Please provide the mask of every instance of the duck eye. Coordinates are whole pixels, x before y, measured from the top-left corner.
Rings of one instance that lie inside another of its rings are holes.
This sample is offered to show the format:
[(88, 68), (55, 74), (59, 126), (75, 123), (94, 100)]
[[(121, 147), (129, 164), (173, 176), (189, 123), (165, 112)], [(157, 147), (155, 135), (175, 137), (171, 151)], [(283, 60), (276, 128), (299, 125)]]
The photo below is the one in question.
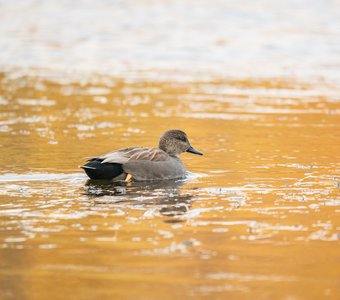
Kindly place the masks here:
[(186, 142), (186, 138), (184, 137), (177, 137), (177, 139), (181, 141)]

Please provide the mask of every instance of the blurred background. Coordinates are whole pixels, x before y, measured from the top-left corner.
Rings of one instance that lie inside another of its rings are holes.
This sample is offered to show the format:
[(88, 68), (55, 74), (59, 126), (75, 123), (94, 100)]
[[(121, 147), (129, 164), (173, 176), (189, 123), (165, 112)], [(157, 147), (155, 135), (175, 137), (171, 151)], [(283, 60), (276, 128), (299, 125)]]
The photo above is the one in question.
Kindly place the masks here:
[(9, 67), (55, 69), (66, 71), (87, 71), (118, 75), (133, 72), (156, 72), (155, 77), (170, 73), (175, 76), (188, 75), (192, 78), (203, 78), (219, 75), (236, 77), (253, 76), (283, 76), (303, 78), (310, 77), (333, 79), (339, 80), (340, 52), (340, 2), (335, 0), (316, 1), (312, 0), (293, 1), (247, 0), (238, 1), (170, 0), (159, 1), (147, 0), (136, 1), (128, 0), (121, 1), (107, 0), (89, 1), (81, 0), (69, 1), (65, 0), (57, 1), (17, 0), (0, 2), (0, 16), (1, 20), (0, 37), (0, 64), (2, 68)]

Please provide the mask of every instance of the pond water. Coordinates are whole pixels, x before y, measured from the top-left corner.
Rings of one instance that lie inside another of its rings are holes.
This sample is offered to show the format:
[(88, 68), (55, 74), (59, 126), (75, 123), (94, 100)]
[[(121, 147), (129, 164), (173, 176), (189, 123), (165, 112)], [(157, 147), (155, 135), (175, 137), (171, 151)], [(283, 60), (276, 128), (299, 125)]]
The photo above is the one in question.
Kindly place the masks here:
[[(78, 1), (52, 1), (17, 1), (2, 3), (0, 72), (0, 299), (212, 299), (339, 299), (340, 181), (340, 113), (339, 56), (335, 55), (339, 47), (339, 21), (336, 1), (310, 5), (303, 19), (303, 7), (289, 4), (271, 5), (269, 1), (258, 1), (260, 8), (247, 1), (213, 1), (213, 5), (202, 2), (190, 12), (191, 1), (153, 3), (149, 1), (100, 1), (96, 4)], [(156, 146), (161, 133), (173, 127), (186, 131), (193, 146), (204, 153), (202, 157), (185, 153), (181, 157), (189, 171), (185, 180), (144, 183), (111, 183), (90, 181), (79, 167), (89, 157), (127, 146)], [(255, 25), (260, 27), (253, 35), (242, 35)], [(108, 38), (118, 33), (121, 38), (117, 45)], [(318, 46), (319, 52), (308, 47), (311, 38)], [(273, 14), (269, 19), (261, 12), (264, 7)], [(291, 44), (298, 36), (305, 38), (296, 46)], [(116, 23), (108, 27), (110, 15), (115, 16)], [(234, 24), (238, 29), (234, 36), (228, 28)], [(247, 54), (244, 47), (251, 39), (253, 43)], [(284, 34), (280, 41), (274, 38), (278, 32)], [(266, 45), (270, 35), (275, 45)], [(211, 45), (205, 49), (197, 50), (200, 45)], [(180, 36), (166, 35), (172, 30)], [(233, 61), (224, 51), (235, 55)], [(89, 17), (97, 19), (95, 23), (89, 22)], [(206, 23), (211, 16), (216, 21)], [(176, 23), (177, 17), (185, 23)], [(285, 53), (292, 54), (283, 60)]]
[[(62, 297), (72, 294), (74, 299), (111, 296), (148, 299), (182, 297), (210, 298), (215, 297), (295, 299), (339, 295), (339, 269), (334, 267), (339, 263), (339, 107), (335, 97), (336, 91), (319, 87), (280, 81), (238, 81), (177, 83), (173, 82), (131, 82), (110, 78), (93, 78), (88, 82), (59, 82), (12, 73), (1, 75), (1, 114), (0, 235), (2, 292), (10, 298), (46, 299), (53, 292)], [(132, 145), (155, 146), (162, 132), (173, 127), (186, 130), (194, 146), (206, 154), (201, 157), (184, 153), (182, 157), (190, 173), (186, 180), (160, 183), (114, 185), (90, 182), (78, 167), (90, 156)]]

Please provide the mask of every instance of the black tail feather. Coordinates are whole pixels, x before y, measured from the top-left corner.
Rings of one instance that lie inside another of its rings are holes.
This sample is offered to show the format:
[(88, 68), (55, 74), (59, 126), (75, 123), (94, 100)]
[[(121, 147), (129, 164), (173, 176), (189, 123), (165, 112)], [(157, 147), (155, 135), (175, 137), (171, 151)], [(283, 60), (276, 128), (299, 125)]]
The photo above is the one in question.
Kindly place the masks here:
[(91, 179), (98, 179), (111, 180), (122, 174), (124, 172), (121, 164), (115, 163), (102, 163), (102, 159), (93, 159), (89, 161), (88, 161), (85, 165), (81, 167)]

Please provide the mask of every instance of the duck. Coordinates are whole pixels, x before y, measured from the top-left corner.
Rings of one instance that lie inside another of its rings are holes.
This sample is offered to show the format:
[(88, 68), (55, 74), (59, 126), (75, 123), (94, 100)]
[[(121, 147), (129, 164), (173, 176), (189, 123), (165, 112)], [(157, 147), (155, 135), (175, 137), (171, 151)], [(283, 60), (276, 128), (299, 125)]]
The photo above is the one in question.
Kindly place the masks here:
[(184, 178), (186, 174), (186, 170), (185, 166), (179, 157), (182, 153), (186, 152), (198, 155), (204, 154), (192, 147), (185, 132), (177, 129), (173, 129), (165, 132), (160, 138), (158, 147), (154, 148), (140, 147), (130, 147), (117, 150), (98, 156), (88, 159), (86, 163), (81, 167), (90, 179), (99, 180), (126, 181), (143, 181), (168, 180)]

